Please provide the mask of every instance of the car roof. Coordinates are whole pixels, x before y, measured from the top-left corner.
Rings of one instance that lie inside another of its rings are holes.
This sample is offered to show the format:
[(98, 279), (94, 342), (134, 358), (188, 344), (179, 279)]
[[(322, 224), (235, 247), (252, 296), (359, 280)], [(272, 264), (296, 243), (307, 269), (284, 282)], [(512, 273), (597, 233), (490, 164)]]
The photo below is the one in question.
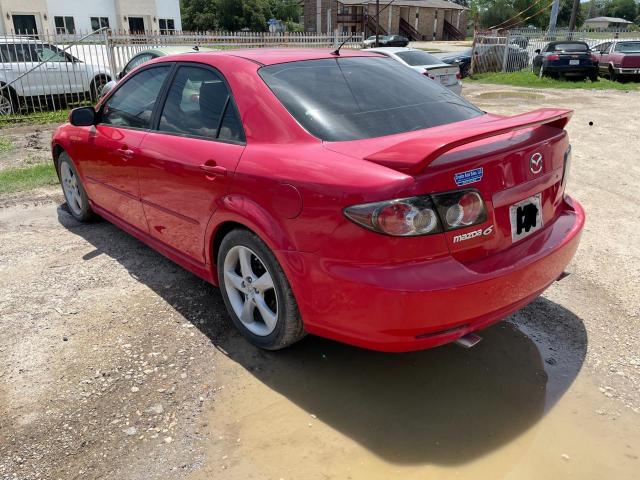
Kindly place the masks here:
[(200, 56), (216, 55), (217, 56), (230, 56), (242, 58), (263, 65), (269, 65), (299, 61), (323, 59), (331, 58), (358, 57), (379, 57), (378, 53), (370, 53), (366, 50), (341, 49), (339, 57), (331, 53), (336, 49), (306, 48), (256, 48), (254, 49), (247, 49), (229, 50), (214, 52), (200, 52)]
[(561, 41), (555, 41), (549, 42), (548, 46), (554, 46), (560, 44), (575, 44), (584, 45), (587, 43), (583, 41), (567, 40), (563, 41), (559, 40)]

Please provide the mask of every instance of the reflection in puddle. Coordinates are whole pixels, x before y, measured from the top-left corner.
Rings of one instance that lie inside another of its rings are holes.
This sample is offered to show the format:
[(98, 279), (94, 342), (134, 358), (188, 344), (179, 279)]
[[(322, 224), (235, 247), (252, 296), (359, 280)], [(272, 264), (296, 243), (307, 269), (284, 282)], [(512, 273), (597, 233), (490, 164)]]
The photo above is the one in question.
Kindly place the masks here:
[[(289, 349), (273, 353), (256, 350), (236, 335), (216, 342), (229, 358), (225, 372), (218, 372), (225, 380), (225, 393), (217, 404), (211, 423), (226, 435), (214, 449), (216, 457), (234, 450), (263, 466), (280, 465), (288, 472), (296, 464), (281, 458), (296, 452), (303, 458), (315, 457), (306, 467), (322, 472), (322, 458), (330, 463), (343, 456), (355, 441), (359, 452), (369, 452), (358, 461), (374, 458), (396, 468), (425, 465), (453, 467), (467, 463), (508, 445), (534, 425), (569, 386), (579, 371), (586, 351), (586, 335), (581, 321), (563, 308), (542, 298), (512, 318), (544, 340), (555, 334), (555, 341), (544, 345), (543, 357), (534, 341), (511, 322), (502, 322), (482, 332), (483, 341), (469, 351), (450, 345), (426, 351), (401, 354), (386, 354), (359, 349), (311, 336)], [(551, 386), (544, 366), (561, 364), (570, 349), (572, 358), (570, 365), (562, 370), (558, 384)], [(562, 347), (569, 332), (578, 340)], [(239, 467), (235, 470), (238, 478), (247, 473)], [(557, 326), (544, 334), (550, 320)], [(313, 453), (303, 454), (309, 448)]]

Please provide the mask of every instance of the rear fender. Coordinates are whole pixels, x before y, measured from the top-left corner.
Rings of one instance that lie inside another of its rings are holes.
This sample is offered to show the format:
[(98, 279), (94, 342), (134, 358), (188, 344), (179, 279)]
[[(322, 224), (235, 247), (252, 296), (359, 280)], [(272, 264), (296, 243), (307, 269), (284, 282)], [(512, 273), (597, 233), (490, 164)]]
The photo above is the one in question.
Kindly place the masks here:
[[(217, 260), (214, 256), (213, 242), (217, 232), (226, 224), (230, 222), (236, 223), (252, 231), (261, 238), (282, 264), (278, 250), (285, 250), (292, 251), (296, 249), (286, 233), (280, 219), (275, 218), (266, 210), (256, 202), (242, 195), (230, 194), (221, 199), (215, 212), (209, 222), (206, 233), (207, 245), (211, 245), (206, 251), (206, 263), (212, 266), (216, 266)], [(216, 276), (214, 267), (214, 277)]]

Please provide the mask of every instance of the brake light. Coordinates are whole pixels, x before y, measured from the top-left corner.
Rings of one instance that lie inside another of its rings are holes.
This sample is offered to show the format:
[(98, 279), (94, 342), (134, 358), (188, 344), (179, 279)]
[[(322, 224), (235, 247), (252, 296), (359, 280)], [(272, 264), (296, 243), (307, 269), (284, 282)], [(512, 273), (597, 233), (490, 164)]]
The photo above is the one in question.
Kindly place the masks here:
[(423, 75), (424, 75), (431, 79), (435, 79), (435, 77), (431, 76), (427, 70), (426, 69), (423, 73)]
[(458, 81), (462, 79), (461, 73), (459, 72), (456, 73), (456, 78)]
[(463, 190), (434, 195), (433, 198), (437, 208), (440, 218), (442, 219), (445, 230), (453, 230), (470, 226), (484, 222), (487, 217), (485, 205), (479, 193), (475, 190)]
[(560, 59), (559, 55), (553, 54), (547, 56), (547, 60), (551, 61), (555, 61)]
[(355, 223), (376, 232), (394, 236), (415, 236), (426, 235), (467, 227), (484, 222), (487, 218), (486, 207), (479, 193), (475, 190), (462, 190), (451, 192), (421, 196), (357, 205), (349, 207), (344, 210), (345, 216)]

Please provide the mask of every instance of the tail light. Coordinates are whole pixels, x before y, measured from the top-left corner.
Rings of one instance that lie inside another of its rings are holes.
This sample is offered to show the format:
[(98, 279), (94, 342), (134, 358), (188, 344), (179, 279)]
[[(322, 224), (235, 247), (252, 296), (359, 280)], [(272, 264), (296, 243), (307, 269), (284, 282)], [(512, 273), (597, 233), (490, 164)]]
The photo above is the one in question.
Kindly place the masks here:
[(546, 56), (546, 59), (550, 61), (556, 61), (560, 59), (559, 55), (553, 54)]
[(462, 76), (460, 72), (457, 72), (456, 74), (456, 78), (459, 82), (462, 78)]
[(425, 70), (423, 73), (423, 75), (424, 75), (431, 79), (435, 79), (435, 77), (431, 76), (428, 71), (429, 70)]
[(485, 205), (479, 193), (475, 190), (462, 190), (459, 191), (428, 195), (357, 205), (349, 207), (344, 210), (345, 216), (355, 223), (373, 231), (393, 236), (414, 236), (427, 235), (470, 226), (486, 221), (487, 217)]

